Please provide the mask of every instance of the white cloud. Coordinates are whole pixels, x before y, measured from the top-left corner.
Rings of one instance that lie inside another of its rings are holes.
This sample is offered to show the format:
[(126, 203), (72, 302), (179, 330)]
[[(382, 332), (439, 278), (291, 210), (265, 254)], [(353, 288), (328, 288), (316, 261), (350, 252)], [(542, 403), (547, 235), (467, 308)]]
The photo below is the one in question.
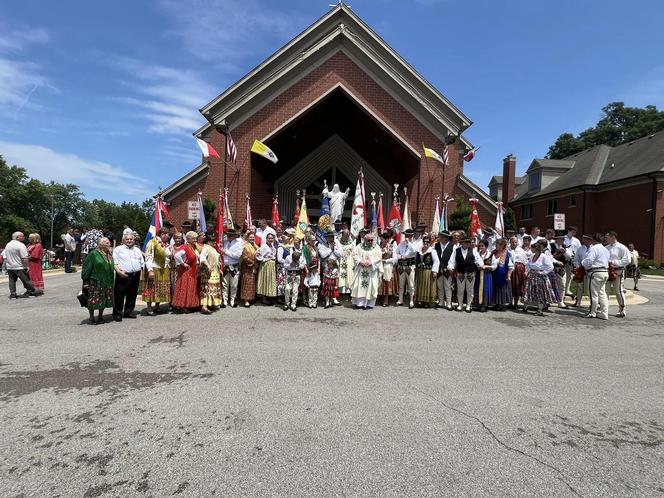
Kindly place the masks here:
[(40, 108), (29, 100), (37, 90), (44, 87), (52, 91), (58, 91), (44, 75), (41, 66), (33, 62), (20, 57), (21, 53), (33, 44), (43, 44), (49, 40), (49, 35), (45, 30), (28, 28), (24, 26), (15, 27), (11, 30), (5, 25), (0, 24), (0, 66), (0, 114), (16, 119), (20, 111), (25, 108), (30, 109)]
[(146, 63), (126, 57), (118, 57), (111, 60), (111, 65), (125, 73), (125, 77), (132, 76), (131, 80), (123, 80), (123, 84), (131, 91), (132, 96), (110, 97), (113, 101), (150, 111), (141, 113), (137, 115), (148, 123), (148, 131), (156, 133), (171, 134), (191, 134), (205, 122), (198, 110), (216, 95), (214, 88), (197, 72), (189, 69), (181, 69)]
[(123, 196), (129, 196), (140, 199), (151, 195), (153, 188), (151, 182), (120, 167), (101, 161), (85, 159), (73, 154), (59, 152), (43, 146), (28, 144), (0, 142), (0, 153), (9, 164), (15, 164), (25, 168), (30, 176), (46, 182), (55, 181), (61, 183), (71, 183), (79, 185), (84, 192), (91, 191), (112, 193), (112, 197)]
[[(269, 47), (274, 47), (275, 42), (286, 41), (302, 28), (308, 25), (309, 21), (296, 11), (286, 10), (281, 2), (276, 2), (277, 8), (270, 7), (267, 2), (256, 0), (162, 0), (161, 4), (165, 11), (173, 18), (175, 25), (172, 34), (182, 40), (189, 51), (195, 56), (203, 60), (215, 62), (216, 69), (233, 70), (238, 61), (247, 56)], [(274, 52), (273, 48), (268, 53)]]

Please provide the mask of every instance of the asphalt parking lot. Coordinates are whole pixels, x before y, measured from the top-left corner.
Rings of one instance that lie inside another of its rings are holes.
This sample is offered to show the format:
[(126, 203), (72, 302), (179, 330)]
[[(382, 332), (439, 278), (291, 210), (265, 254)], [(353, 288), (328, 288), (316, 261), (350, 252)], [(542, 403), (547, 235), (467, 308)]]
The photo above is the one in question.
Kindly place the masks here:
[(87, 313), (76, 302), (79, 274), (48, 276), (43, 297), (0, 302), (0, 496), (503, 496), (650, 496), (664, 493), (664, 281), (643, 280), (639, 287), (650, 303), (628, 308), (628, 318), (604, 321), (581, 318), (581, 312), (556, 310), (543, 318), (512, 312), (479, 314), (397, 308), (357, 311), (347, 308), (300, 310), (295, 313), (260, 306), (223, 310), (211, 315), (160, 315), (93, 327), (85, 324)]

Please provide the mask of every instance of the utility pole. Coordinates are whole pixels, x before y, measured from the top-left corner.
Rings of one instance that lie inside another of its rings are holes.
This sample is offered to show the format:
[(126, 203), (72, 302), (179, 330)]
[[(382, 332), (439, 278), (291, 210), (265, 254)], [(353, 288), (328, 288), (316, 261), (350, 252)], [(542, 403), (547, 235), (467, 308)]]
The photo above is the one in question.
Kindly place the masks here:
[(54, 238), (54, 200), (55, 194), (48, 194), (51, 198), (51, 219), (50, 240), (50, 249), (53, 250)]

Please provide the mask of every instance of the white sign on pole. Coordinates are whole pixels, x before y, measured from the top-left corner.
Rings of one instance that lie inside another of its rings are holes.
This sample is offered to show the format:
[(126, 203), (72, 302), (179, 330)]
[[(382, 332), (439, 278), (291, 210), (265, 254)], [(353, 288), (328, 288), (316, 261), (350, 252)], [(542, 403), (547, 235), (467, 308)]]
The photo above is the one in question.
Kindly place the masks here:
[(563, 213), (555, 213), (554, 216), (554, 230), (565, 230), (565, 214)]
[(200, 207), (198, 202), (196, 201), (188, 201), (188, 218), (193, 220), (197, 220), (200, 219)]

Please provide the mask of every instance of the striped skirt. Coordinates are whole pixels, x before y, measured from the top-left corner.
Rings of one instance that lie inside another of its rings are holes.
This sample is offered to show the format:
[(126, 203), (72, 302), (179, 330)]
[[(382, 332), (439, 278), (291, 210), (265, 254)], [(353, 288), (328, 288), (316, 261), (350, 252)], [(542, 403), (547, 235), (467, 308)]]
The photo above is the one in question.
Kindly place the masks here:
[(512, 296), (518, 300), (523, 294), (525, 285), (526, 277), (525, 264), (518, 262), (514, 264), (514, 269), (512, 273)]
[(398, 284), (396, 274), (393, 274), (391, 280), (385, 280), (381, 278), (381, 282), (379, 287), (378, 294), (380, 296), (392, 296), (397, 295), (398, 291)]
[(169, 268), (163, 269), (154, 269), (154, 279), (150, 280), (148, 277), (149, 272), (145, 271), (143, 273), (142, 292), (143, 301), (148, 302), (165, 303), (169, 303), (171, 299), (171, 272)]
[(532, 271), (527, 274), (523, 297), (523, 303), (527, 305), (541, 305), (545, 306), (556, 302), (556, 298), (551, 285), (551, 281), (548, 275), (539, 273), (535, 271)]
[(427, 269), (416, 269), (415, 278), (415, 301), (423, 303), (437, 303), (437, 281), (433, 278), (432, 271)]
[(261, 263), (258, 274), (256, 294), (266, 297), (277, 297), (276, 267), (275, 260), (269, 260)]

